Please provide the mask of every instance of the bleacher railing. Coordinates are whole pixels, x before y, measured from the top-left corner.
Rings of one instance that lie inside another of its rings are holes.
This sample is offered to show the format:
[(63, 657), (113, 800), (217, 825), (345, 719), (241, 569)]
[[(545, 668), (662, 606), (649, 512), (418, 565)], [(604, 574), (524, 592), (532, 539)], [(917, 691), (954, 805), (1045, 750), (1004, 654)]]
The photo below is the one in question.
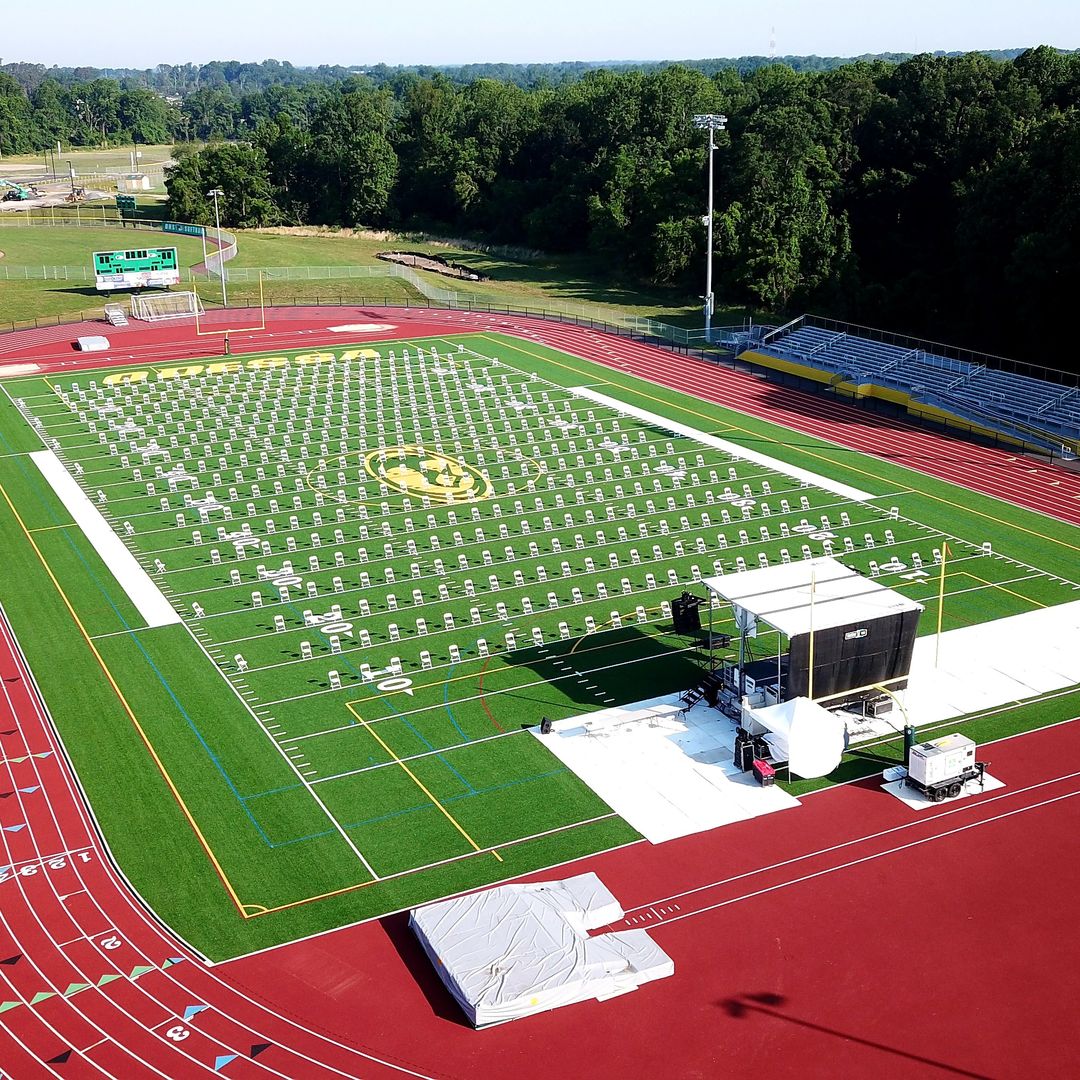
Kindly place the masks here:
[(974, 366), (981, 365), (988, 369), (1023, 376), (1069, 387), (1080, 387), (1080, 373), (1067, 371), (1046, 365), (1041, 365), (918, 338), (815, 315), (808, 314), (795, 321), (833, 332), (841, 332), (911, 351), (916, 351)]

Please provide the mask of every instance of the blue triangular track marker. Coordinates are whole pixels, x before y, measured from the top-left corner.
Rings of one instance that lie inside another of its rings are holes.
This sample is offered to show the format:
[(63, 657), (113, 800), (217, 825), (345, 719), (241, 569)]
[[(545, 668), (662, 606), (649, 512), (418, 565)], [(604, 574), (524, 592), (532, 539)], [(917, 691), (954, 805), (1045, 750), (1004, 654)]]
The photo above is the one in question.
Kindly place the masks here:
[(207, 1010), (210, 1007), (206, 1005), (190, 1005), (185, 1008), (183, 1015), (185, 1021), (189, 1020), (203, 1011)]
[(215, 1071), (218, 1071), (226, 1065), (237, 1058), (240, 1055), (233, 1053), (235, 1054), (223, 1055), (216, 1057), (214, 1067)]

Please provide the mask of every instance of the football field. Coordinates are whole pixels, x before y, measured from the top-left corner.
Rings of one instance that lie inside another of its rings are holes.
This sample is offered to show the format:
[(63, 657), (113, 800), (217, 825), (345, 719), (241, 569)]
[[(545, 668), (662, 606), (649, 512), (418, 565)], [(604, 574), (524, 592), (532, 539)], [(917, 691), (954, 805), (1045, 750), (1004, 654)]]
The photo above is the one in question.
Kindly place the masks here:
[[(827, 445), (787, 444), (736, 415), (632, 380), (607, 381), (592, 364), (487, 333), (389, 343), (7, 379), (0, 423), (0, 511), (11, 570), (0, 591), (119, 864), (160, 915), (206, 954), (216, 959), (633, 842), (639, 836), (527, 730), (540, 723), (687, 688), (699, 680), (707, 657), (700, 640), (672, 633), (670, 602), (705, 578), (829, 553), (925, 605), (921, 633), (958, 628), (1077, 599), (1077, 530), (1022, 510), (1000, 517), (949, 501), (949, 484), (911, 486), (903, 470), (852, 454), (834, 467)], [(764, 633), (753, 646), (767, 657), (785, 644)], [(715, 607), (713, 629), (731, 633), (730, 611)]]

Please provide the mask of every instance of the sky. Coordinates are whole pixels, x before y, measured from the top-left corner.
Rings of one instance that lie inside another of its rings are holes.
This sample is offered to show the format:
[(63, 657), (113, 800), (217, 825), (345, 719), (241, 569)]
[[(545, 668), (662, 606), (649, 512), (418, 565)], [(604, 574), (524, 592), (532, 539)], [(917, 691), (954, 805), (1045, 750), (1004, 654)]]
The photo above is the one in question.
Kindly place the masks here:
[(129, 18), (130, 9), (80, 0), (50, 0), (46, 18), (34, 18), (24, 6), (16, 19), (5, 19), (0, 51), (3, 62), (26, 61), (49, 65), (142, 68), (162, 63), (205, 62), (212, 59), (288, 60), (297, 65), (454, 64), (497, 61), (519, 63), (570, 60), (641, 60), (688, 59), (771, 54), (809, 54), (851, 56), (864, 53), (1015, 48), (1041, 44), (1080, 49), (1080, 0), (750, 0), (480, 0), (195, 0), (177, 3), (148, 0)]

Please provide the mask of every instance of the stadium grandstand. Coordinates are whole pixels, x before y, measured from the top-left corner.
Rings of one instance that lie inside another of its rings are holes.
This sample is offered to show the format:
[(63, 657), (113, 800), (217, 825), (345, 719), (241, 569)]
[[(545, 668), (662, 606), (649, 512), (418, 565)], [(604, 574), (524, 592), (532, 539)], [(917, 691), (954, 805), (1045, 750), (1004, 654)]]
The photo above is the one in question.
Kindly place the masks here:
[(1074, 457), (1080, 437), (1080, 377), (1073, 373), (1044, 370), (1045, 379), (1004, 368), (1017, 366), (1009, 361), (805, 315), (781, 327), (762, 333), (758, 340), (747, 342), (740, 359), (828, 384), (835, 389), (861, 397), (880, 397), (926, 411), (938, 410), (966, 422)]

